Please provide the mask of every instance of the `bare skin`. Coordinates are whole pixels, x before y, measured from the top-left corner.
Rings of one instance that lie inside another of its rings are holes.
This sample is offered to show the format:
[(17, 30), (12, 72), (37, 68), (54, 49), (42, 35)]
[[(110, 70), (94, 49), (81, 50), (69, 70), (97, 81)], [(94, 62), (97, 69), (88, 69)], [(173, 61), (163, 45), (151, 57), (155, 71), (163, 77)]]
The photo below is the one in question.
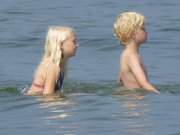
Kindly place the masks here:
[(36, 71), (33, 81), (34, 82), (39, 85), (42, 86), (44, 86), (44, 88), (33, 86), (35, 85), (31, 85), (30, 89), (28, 90), (27, 95), (38, 95), (36, 94), (41, 95), (52, 94), (55, 90), (55, 85), (56, 81), (58, 78), (58, 76), (60, 69), (58, 66), (50, 62), (48, 58), (47, 60), (46, 60), (40, 64), (37, 70)]
[(145, 42), (145, 41), (147, 38), (147, 34), (144, 29), (145, 28), (139, 28), (134, 34), (132, 40), (128, 42), (129, 43), (125, 45), (125, 48), (120, 58), (120, 69), (119, 73), (118, 82), (122, 84), (125, 87), (129, 89), (133, 89), (142, 88), (148, 91), (152, 92), (159, 93), (156, 89), (152, 84), (150, 84), (147, 73), (140, 55), (139, 52), (139, 48), (141, 43)]
[(60, 46), (64, 51), (64, 58), (61, 62), (59, 66), (51, 62), (49, 58), (45, 59), (38, 67), (35, 74), (33, 81), (34, 83), (44, 87), (38, 87), (32, 83), (31, 87), (30, 88), (26, 94), (29, 95), (47, 95), (54, 94), (56, 90), (55, 91), (55, 87), (58, 77), (59, 79), (60, 72), (62, 69), (64, 67), (60, 65), (64, 65), (67, 60), (69, 57), (73, 57), (75, 55), (77, 47), (78, 47), (76, 44), (76, 36), (72, 34), (68, 40), (67, 40), (62, 44)]

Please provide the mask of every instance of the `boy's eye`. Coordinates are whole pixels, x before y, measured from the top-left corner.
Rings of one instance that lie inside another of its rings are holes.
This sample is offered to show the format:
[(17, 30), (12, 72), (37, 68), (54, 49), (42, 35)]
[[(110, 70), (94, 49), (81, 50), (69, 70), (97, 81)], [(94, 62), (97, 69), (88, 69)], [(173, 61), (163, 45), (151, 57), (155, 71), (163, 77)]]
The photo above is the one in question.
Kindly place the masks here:
[(146, 30), (144, 27), (140, 28), (144, 31)]
[(73, 43), (76, 44), (77, 42), (77, 40), (73, 40)]

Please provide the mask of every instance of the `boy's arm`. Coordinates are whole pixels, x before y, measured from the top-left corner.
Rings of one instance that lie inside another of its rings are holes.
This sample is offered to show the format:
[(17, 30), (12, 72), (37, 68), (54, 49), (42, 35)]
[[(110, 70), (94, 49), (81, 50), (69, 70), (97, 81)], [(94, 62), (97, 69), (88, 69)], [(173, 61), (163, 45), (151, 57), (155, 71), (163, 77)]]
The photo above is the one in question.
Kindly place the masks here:
[(119, 62), (119, 71), (117, 81), (118, 84), (121, 84), (121, 75), (120, 64), (120, 60)]
[(119, 66), (119, 71), (118, 75), (117, 82), (119, 85), (122, 85), (121, 74), (121, 57), (120, 55)]
[(149, 79), (147, 71), (142, 59), (143, 58), (140, 58), (142, 67), (143, 67), (143, 70), (145, 74), (147, 80), (149, 81)]
[(140, 61), (137, 55), (133, 55), (129, 56), (129, 66), (136, 79), (138, 82), (142, 87), (143, 88), (147, 90), (152, 92), (159, 93), (154, 86), (150, 84), (142, 67), (140, 63)]

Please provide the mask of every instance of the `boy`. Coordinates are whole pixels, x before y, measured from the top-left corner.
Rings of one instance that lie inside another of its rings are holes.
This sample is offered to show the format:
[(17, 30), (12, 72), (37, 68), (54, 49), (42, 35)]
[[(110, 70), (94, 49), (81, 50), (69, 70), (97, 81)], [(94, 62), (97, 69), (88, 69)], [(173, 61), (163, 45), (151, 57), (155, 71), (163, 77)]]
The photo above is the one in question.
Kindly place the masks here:
[(145, 42), (147, 39), (147, 33), (145, 30), (144, 22), (145, 22), (144, 16), (138, 13), (134, 12), (124, 12), (118, 16), (114, 24), (114, 32), (117, 38), (122, 44), (124, 47), (124, 49), (121, 55), (120, 62), (120, 70), (119, 74), (118, 83), (120, 83), (125, 87), (129, 89), (133, 89), (142, 88), (147, 90), (151, 92), (159, 93), (154, 86), (149, 83), (148, 76), (144, 66), (143, 62), (139, 53), (139, 49), (141, 44)]

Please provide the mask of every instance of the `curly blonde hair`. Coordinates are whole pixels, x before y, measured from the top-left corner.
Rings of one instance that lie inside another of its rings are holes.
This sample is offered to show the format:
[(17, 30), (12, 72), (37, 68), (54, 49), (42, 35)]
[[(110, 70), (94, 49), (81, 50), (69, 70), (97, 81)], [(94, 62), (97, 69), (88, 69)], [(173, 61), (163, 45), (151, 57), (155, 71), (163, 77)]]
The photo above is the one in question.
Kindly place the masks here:
[(114, 29), (114, 34), (120, 42), (124, 45), (126, 45), (132, 37), (132, 35), (136, 30), (139, 27), (143, 27), (145, 21), (145, 17), (141, 14), (134, 12), (125, 12), (121, 14), (116, 18), (116, 20), (114, 24), (113, 31)]

